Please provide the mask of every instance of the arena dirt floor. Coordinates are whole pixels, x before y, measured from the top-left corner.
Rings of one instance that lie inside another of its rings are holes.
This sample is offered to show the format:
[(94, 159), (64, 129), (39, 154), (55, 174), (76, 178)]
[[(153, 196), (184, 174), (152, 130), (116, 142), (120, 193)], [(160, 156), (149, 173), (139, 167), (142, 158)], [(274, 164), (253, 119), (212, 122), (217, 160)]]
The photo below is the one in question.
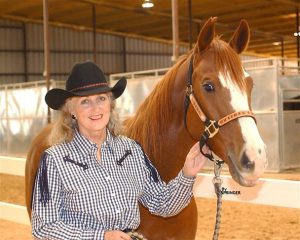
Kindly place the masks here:
[[(285, 208), (262, 205), (242, 203), (229, 201), (223, 201), (223, 205), (221, 226), (219, 240), (296, 240), (300, 239), (300, 209)], [(198, 214), (199, 218), (198, 223), (198, 230), (196, 240), (207, 240), (212, 239), (214, 225), (215, 219), (216, 203), (214, 199), (197, 198)], [(20, 205), (25, 205), (24, 188), (24, 177), (22, 177), (0, 174), (0, 201), (12, 203)], [(30, 226), (23, 225), (1, 220), (0, 223), (0, 231), (1, 235), (0, 239), (5, 240), (31, 240)], [(296, 180), (300, 181), (300, 176), (299, 171), (289, 171), (282, 174), (267, 174), (263, 177), (277, 178), (291, 180)]]

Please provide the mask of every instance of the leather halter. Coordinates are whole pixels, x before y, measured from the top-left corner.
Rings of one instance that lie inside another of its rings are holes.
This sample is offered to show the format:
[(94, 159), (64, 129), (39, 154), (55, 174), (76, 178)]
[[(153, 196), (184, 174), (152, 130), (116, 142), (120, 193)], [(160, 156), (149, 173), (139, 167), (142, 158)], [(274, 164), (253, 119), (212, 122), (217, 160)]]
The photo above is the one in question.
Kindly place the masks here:
[[(253, 112), (248, 110), (235, 112), (229, 114), (222, 118), (218, 120), (210, 120), (203, 111), (200, 106), (198, 102), (194, 93), (192, 85), (193, 63), (193, 56), (191, 56), (188, 72), (187, 79), (187, 84), (185, 100), (184, 105), (184, 120), (185, 128), (188, 129), (186, 120), (188, 108), (191, 102), (197, 114), (203, 123), (205, 128), (203, 133), (199, 141), (200, 146), (200, 150), (202, 154), (212, 161), (216, 161), (211, 153), (207, 154), (203, 152), (203, 148), (206, 143), (208, 139), (213, 137), (219, 132), (219, 128), (232, 121), (238, 118), (243, 117), (252, 117), (256, 123), (256, 121)], [(223, 164), (224, 161), (217, 160), (217, 164)]]

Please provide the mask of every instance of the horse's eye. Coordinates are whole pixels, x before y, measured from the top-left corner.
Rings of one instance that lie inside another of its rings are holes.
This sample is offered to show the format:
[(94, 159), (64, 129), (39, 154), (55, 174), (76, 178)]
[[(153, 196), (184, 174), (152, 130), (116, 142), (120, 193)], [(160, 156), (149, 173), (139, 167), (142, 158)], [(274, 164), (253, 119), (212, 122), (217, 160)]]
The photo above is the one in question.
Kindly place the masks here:
[(206, 82), (208, 83), (204, 83), (203, 86), (204, 90), (208, 92), (211, 92), (215, 90), (214, 85), (210, 82)]

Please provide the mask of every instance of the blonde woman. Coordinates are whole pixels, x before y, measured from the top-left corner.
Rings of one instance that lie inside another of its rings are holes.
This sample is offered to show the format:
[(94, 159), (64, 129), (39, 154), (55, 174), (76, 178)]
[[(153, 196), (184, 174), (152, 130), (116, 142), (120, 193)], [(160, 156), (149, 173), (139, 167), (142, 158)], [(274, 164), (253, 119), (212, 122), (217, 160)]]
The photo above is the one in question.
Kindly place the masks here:
[(131, 236), (127, 232), (131, 232), (138, 228), (140, 221), (138, 202), (148, 208), (151, 213), (165, 217), (176, 215), (188, 204), (192, 196), (192, 189), (195, 177), (205, 162), (205, 158), (200, 152), (198, 144), (192, 147), (186, 158), (185, 164), (175, 179), (166, 184), (161, 180), (157, 171), (138, 143), (124, 136), (118, 135), (116, 118), (114, 112), (114, 100), (121, 96), (126, 86), (126, 78), (121, 78), (113, 87), (109, 86), (101, 69), (91, 61), (87, 61), (74, 66), (67, 80), (65, 89), (52, 89), (46, 95), (45, 99), (48, 106), (53, 109), (59, 110), (60, 114), (49, 137), (52, 146), (44, 152), (37, 175), (33, 194), (32, 211), (32, 232), (34, 237), (38, 239), (96, 239), (100, 240), (143, 239), (143, 236)]

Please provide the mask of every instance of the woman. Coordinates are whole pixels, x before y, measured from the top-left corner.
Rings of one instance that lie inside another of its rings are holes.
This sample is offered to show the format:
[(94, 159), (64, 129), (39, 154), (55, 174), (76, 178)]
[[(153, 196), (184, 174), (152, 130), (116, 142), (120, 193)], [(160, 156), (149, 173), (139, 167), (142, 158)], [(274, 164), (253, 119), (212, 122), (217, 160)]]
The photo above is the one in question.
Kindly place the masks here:
[(35, 238), (42, 239), (101, 239), (108, 240), (131, 239), (127, 231), (137, 229), (140, 223), (140, 218), (138, 202), (148, 208), (151, 213), (165, 217), (176, 215), (188, 204), (192, 196), (192, 189), (195, 177), (205, 163), (205, 159), (199, 150), (198, 144), (192, 147), (186, 158), (185, 164), (177, 177), (167, 184), (160, 179), (159, 175), (139, 144), (133, 140), (118, 134), (115, 114), (113, 110), (114, 106), (114, 100), (122, 94), (126, 86), (126, 78), (121, 78), (114, 87), (110, 88), (100, 68), (91, 61), (74, 65), (66, 83), (66, 90), (60, 89), (52, 89), (46, 95), (45, 99), (48, 106), (53, 109), (60, 110), (60, 114), (49, 137), (51, 147), (44, 152), (37, 175), (33, 194), (32, 217), (32, 231)]

